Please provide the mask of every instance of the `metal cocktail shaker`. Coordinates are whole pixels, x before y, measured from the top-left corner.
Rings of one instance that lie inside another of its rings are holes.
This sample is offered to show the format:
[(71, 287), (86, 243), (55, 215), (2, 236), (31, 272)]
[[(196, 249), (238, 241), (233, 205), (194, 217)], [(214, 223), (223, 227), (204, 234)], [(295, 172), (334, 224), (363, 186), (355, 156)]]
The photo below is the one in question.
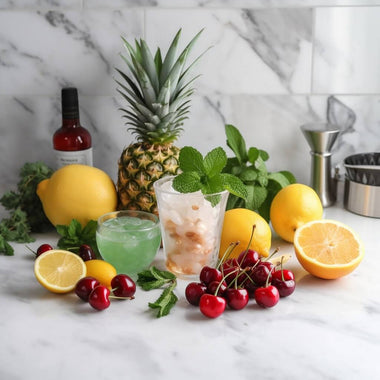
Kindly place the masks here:
[(311, 186), (318, 194), (321, 200), (323, 207), (328, 207), (334, 204), (336, 197), (336, 184), (332, 178), (331, 167), (331, 150), (337, 138), (340, 131), (338, 126), (326, 123), (309, 123), (300, 127), (311, 149), (310, 153), (312, 158), (311, 167)]

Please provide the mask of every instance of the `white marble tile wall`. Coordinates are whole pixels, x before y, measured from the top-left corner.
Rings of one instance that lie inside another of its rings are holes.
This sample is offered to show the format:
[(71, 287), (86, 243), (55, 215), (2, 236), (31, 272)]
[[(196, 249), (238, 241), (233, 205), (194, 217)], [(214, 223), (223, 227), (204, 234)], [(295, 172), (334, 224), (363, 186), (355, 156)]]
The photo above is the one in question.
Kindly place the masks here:
[[(54, 166), (51, 137), (60, 124), (60, 88), (67, 85), (77, 86), (80, 95), (81, 121), (92, 133), (94, 144), (94, 164), (106, 171), (115, 179), (119, 153), (133, 138), (127, 131), (118, 108), (124, 105), (116, 90), (114, 67), (125, 69), (119, 54), (122, 50), (120, 35), (132, 40), (143, 36), (154, 49), (159, 44), (164, 50), (179, 27), (183, 28), (183, 44), (202, 28), (206, 27), (193, 56), (212, 46), (196, 69), (202, 76), (196, 83), (197, 91), (193, 99), (190, 117), (185, 124), (185, 130), (177, 145), (193, 145), (205, 153), (218, 144), (225, 148), (224, 123), (231, 123), (239, 127), (248, 145), (267, 150), (270, 155), (268, 165), (271, 170), (291, 169), (300, 182), (308, 183), (310, 162), (307, 144), (299, 129), (300, 125), (312, 121), (326, 121), (328, 98), (334, 97), (337, 105), (335, 119), (343, 127), (332, 159), (337, 165), (350, 153), (380, 151), (380, 0), (188, 0), (107, 0), (0, 0), (0, 181), (11, 186), (17, 181), (17, 172), (24, 162), (40, 160)], [(355, 122), (349, 126), (346, 122), (347, 112), (355, 112)]]

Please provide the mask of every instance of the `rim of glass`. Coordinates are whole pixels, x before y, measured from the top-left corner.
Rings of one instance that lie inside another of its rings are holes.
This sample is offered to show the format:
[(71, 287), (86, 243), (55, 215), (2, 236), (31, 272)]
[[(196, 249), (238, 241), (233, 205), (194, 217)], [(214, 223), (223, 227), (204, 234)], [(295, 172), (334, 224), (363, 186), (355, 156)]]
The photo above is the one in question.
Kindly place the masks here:
[[(190, 195), (204, 198), (205, 197), (210, 197), (223, 194), (228, 193), (228, 190), (224, 190), (220, 192), (208, 194), (204, 194), (200, 191), (187, 193), (182, 193), (165, 190), (158, 188), (161, 193), (169, 194), (173, 196), (179, 196)], [(162, 178), (161, 178), (153, 183), (153, 184), (155, 191), (157, 187), (163, 183), (173, 179), (177, 176), (166, 176)]]
[[(155, 223), (151, 226), (141, 227), (136, 226), (136, 228), (130, 228), (126, 230), (122, 227), (118, 228), (113, 226), (111, 230), (116, 231), (128, 232), (135, 231), (147, 231), (151, 230), (155, 228), (159, 225), (159, 218), (155, 214), (144, 211), (138, 210), (117, 210), (119, 211), (114, 211), (104, 214), (98, 218), (97, 223), (97, 228), (99, 228), (106, 220), (118, 218), (117, 214), (127, 214), (123, 216), (133, 216), (134, 213), (136, 217), (138, 215), (146, 216), (148, 218), (140, 218), (138, 219), (149, 220)], [(131, 213), (132, 215), (126, 215)]]

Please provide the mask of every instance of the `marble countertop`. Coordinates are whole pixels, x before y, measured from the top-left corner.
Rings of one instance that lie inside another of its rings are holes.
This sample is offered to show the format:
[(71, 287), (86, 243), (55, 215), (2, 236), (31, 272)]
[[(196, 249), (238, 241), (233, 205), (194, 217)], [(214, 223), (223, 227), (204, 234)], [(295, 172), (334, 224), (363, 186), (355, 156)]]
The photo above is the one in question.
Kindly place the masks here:
[[(253, 301), (242, 311), (226, 311), (221, 317), (212, 320), (204, 318), (197, 308), (189, 305), (183, 296), (187, 281), (179, 280), (176, 293), (180, 299), (170, 315), (157, 320), (147, 304), (159, 297), (160, 291), (145, 292), (138, 288), (134, 301), (113, 301), (109, 309), (98, 312), (78, 299), (75, 294), (57, 295), (50, 293), (38, 284), (33, 273), (33, 258), (23, 244), (15, 244), (15, 257), (0, 256), (0, 380), (29, 379), (176, 379), (340, 379), (379, 378), (380, 372), (377, 362), (380, 355), (380, 283), (378, 273), (380, 266), (380, 246), (379, 242), (380, 220), (359, 216), (348, 212), (339, 204), (325, 210), (325, 216), (348, 224), (358, 232), (366, 246), (366, 256), (357, 270), (348, 276), (334, 281), (321, 280), (308, 275), (299, 265), (294, 255), (286, 267), (295, 271), (297, 283), (296, 291), (271, 309), (261, 309)], [(35, 243), (29, 245), (35, 249), (43, 242), (56, 244), (59, 235), (38, 235)], [(272, 247), (280, 246), (282, 253), (293, 253), (293, 246), (274, 238)], [(162, 268), (161, 252), (154, 264)]]

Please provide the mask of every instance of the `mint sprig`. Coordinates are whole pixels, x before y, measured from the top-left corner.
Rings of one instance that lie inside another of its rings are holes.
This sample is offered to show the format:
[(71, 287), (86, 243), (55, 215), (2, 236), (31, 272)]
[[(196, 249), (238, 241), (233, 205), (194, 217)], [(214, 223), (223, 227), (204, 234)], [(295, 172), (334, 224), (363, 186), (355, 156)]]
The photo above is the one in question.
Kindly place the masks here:
[(61, 237), (58, 242), (57, 246), (62, 249), (68, 250), (75, 253), (79, 253), (79, 247), (83, 244), (90, 245), (96, 255), (100, 257), (96, 241), (96, 236), (97, 222), (94, 220), (90, 220), (86, 225), (82, 227), (81, 223), (76, 219), (72, 219), (69, 225), (57, 225), (56, 229), (58, 233)]
[(268, 172), (265, 163), (269, 158), (269, 154), (265, 151), (252, 146), (247, 150), (245, 141), (237, 128), (232, 125), (226, 125), (225, 130), (228, 146), (236, 156), (227, 159), (227, 163), (223, 170), (223, 173), (228, 173), (237, 177), (243, 182), (247, 192), (247, 197), (244, 199), (237, 197), (233, 194), (229, 196), (227, 204), (227, 210), (240, 207), (250, 209), (257, 212), (269, 222), (270, 205), (275, 195), (283, 188), (292, 183), (297, 182), (294, 176), (290, 171)]
[(154, 289), (164, 288), (163, 292), (157, 300), (153, 303), (149, 303), (148, 306), (153, 309), (158, 309), (157, 318), (168, 315), (178, 300), (178, 297), (175, 295), (174, 290), (176, 288), (177, 284), (176, 276), (170, 272), (158, 270), (156, 267), (152, 266), (152, 267), (139, 273), (138, 274), (137, 284), (144, 290), (147, 291)]
[(177, 191), (183, 193), (191, 193), (199, 190), (205, 195), (210, 195), (205, 199), (208, 199), (214, 207), (220, 200), (220, 195), (215, 194), (227, 190), (236, 197), (244, 199), (249, 195), (242, 181), (237, 177), (231, 173), (222, 173), (227, 163), (227, 156), (223, 148), (219, 147), (212, 150), (203, 158), (202, 154), (194, 148), (189, 146), (186, 146), (181, 149), (179, 157), (179, 166), (182, 173), (175, 177), (173, 181), (173, 188)]

